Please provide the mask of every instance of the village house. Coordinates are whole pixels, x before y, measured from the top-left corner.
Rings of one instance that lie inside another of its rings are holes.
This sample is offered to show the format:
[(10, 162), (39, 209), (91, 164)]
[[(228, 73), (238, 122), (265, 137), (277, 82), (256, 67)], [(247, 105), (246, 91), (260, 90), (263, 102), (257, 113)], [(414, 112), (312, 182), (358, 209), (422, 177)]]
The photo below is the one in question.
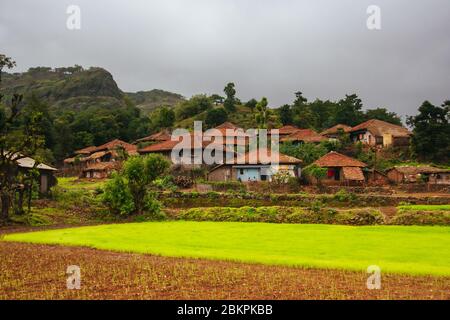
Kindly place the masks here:
[[(365, 177), (362, 169), (367, 167), (366, 164), (358, 160), (333, 151), (313, 162), (316, 165), (323, 168), (327, 168), (327, 176), (320, 182), (326, 185), (358, 185), (365, 182)], [(310, 178), (312, 183), (316, 184), (319, 182), (314, 178)]]
[(237, 152), (239, 147), (245, 151), (245, 147), (249, 144), (250, 139), (252, 135), (245, 132), (244, 129), (238, 127), (230, 122), (226, 122), (210, 130), (207, 130), (204, 134), (204, 139), (213, 143), (218, 143), (222, 144), (228, 148), (233, 150), (233, 151)]
[(411, 133), (409, 130), (401, 126), (396, 125), (383, 121), (375, 119), (371, 119), (354, 127), (350, 131), (350, 136), (353, 142), (361, 142), (370, 146), (377, 147), (405, 147), (409, 146)]
[(431, 184), (450, 185), (450, 169), (443, 169), (430, 166), (396, 166), (388, 171), (387, 174), (388, 177), (391, 182), (399, 184), (408, 183), (417, 183), (419, 182)]
[[(215, 165), (222, 164), (227, 159), (235, 159), (235, 152), (222, 144), (218, 144), (204, 138), (203, 134), (196, 135), (192, 134), (177, 137), (177, 140), (169, 140), (142, 148), (137, 151), (142, 155), (153, 153), (161, 154), (164, 156), (174, 164), (182, 165), (186, 168), (193, 168), (205, 165)], [(211, 162), (204, 160), (208, 157)], [(173, 155), (175, 159), (171, 159)], [(221, 154), (216, 154), (217, 151)]]
[[(104, 172), (108, 172), (110, 166), (107, 165), (103, 166), (96, 166), (96, 164), (101, 163), (121, 162), (125, 156), (138, 155), (137, 146), (130, 144), (118, 139), (115, 139), (99, 146), (91, 146), (74, 152), (75, 156), (64, 160), (64, 165), (63, 172), (66, 174), (74, 175), (79, 175), (86, 178), (88, 174), (90, 178), (103, 176)], [(98, 170), (98, 175), (93, 173)]]
[(294, 133), (299, 130), (301, 130), (297, 127), (292, 125), (286, 125), (278, 129), (274, 129), (270, 130), (270, 134), (274, 134), (275, 132), (279, 132), (278, 133), (280, 140), (284, 137), (288, 136)]
[(273, 176), (278, 173), (285, 173), (290, 176), (295, 177), (299, 177), (301, 174), (301, 167), (300, 169), (301, 160), (279, 153), (271, 152), (271, 150), (263, 149), (265, 150), (260, 149), (251, 151), (239, 157), (237, 157), (235, 161), (222, 164), (214, 168), (208, 173), (208, 181), (239, 181), (244, 182), (267, 181), (272, 181)]
[(321, 135), (330, 139), (336, 139), (340, 138), (341, 134), (349, 134), (352, 129), (352, 127), (342, 124), (338, 124), (320, 133), (320, 135)]
[(26, 171), (36, 168), (39, 172), (39, 194), (47, 194), (50, 190), (50, 188), (56, 185), (57, 181), (54, 175), (57, 169), (43, 163), (36, 164), (35, 160), (29, 157), (23, 157), (25, 158), (17, 159), (17, 163), (19, 167), (19, 170)]
[(114, 161), (116, 162), (100, 162), (94, 163), (89, 165), (85, 168), (82, 171), (81, 177), (83, 178), (94, 179), (101, 179), (108, 178), (114, 170), (116, 170), (120, 169), (120, 162)]

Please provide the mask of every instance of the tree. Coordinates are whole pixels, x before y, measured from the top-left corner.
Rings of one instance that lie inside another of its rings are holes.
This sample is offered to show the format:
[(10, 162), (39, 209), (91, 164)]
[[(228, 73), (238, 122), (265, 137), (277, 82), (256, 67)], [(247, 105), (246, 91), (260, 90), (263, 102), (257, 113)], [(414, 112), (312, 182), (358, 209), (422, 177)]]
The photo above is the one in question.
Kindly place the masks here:
[(285, 104), (278, 109), (278, 113), (280, 118), (281, 123), (284, 125), (288, 125), (293, 124), (292, 113), (291, 106), (287, 104)]
[(217, 126), (227, 121), (228, 119), (228, 115), (226, 111), (223, 107), (219, 107), (214, 109), (208, 110), (206, 115), (205, 122), (208, 128), (212, 128)]
[(292, 122), (299, 127), (304, 128), (312, 128), (314, 124), (314, 117), (306, 98), (302, 96), (304, 95), (300, 91), (295, 93), (296, 98), (293, 104), (292, 109), (292, 115), (293, 119)]
[(333, 124), (343, 124), (351, 126), (354, 126), (360, 123), (364, 120), (364, 114), (362, 111), (363, 104), (356, 94), (346, 95), (345, 99), (341, 99), (337, 104), (333, 117)]
[(224, 93), (226, 94), (226, 98), (224, 102), (224, 106), (225, 108), (228, 112), (232, 112), (235, 111), (236, 107), (235, 108), (236, 102), (235, 93), (236, 95), (235, 84), (233, 83), (228, 83), (224, 89)]
[[(2, 96), (0, 99), (0, 190), (1, 210), (0, 221), (4, 222), (8, 221), (10, 208), (13, 203), (14, 196), (20, 185), (19, 182), (23, 182), (23, 178), (19, 173), (18, 161), (25, 157), (35, 157), (35, 167), (39, 164), (39, 160), (35, 155), (37, 150), (41, 148), (44, 144), (44, 138), (42, 134), (42, 129), (39, 125), (43, 114), (30, 108), (20, 108), (23, 98), (21, 94), (14, 93), (10, 103), (6, 106), (1, 103)], [(12, 59), (4, 55), (0, 55), (0, 75), (4, 67), (10, 69), (16, 64)], [(26, 119), (22, 126), (17, 125), (21, 123), (20, 118)], [(18, 202), (20, 207), (18, 211), (22, 211), (22, 202)]]
[(212, 94), (210, 97), (210, 98), (216, 106), (222, 104), (223, 104), (224, 100), (224, 97), (221, 96), (217, 94)]
[[(162, 155), (156, 154), (152, 154), (144, 157), (138, 156), (131, 157), (124, 162), (122, 170), (112, 180), (108, 182), (105, 191), (104, 200), (106, 204), (116, 211), (122, 213), (134, 213), (141, 214), (146, 211), (154, 209), (155, 205), (155, 201), (152, 197), (149, 189), (153, 182), (167, 171), (170, 165), (168, 161)], [(130, 196), (132, 200), (132, 205), (130, 205)]]
[(419, 107), (419, 115), (409, 117), (407, 122), (413, 129), (413, 134), (411, 144), (413, 153), (420, 159), (433, 161), (441, 163), (448, 163), (450, 160), (450, 126), (449, 122), (450, 116), (450, 101), (446, 101), (440, 106), (435, 106), (428, 101), (426, 101)]
[(188, 100), (181, 103), (177, 106), (175, 111), (177, 119), (181, 120), (189, 118), (197, 115), (202, 112), (206, 111), (212, 108), (213, 106), (210, 98), (205, 95), (195, 95)]
[(314, 178), (317, 182), (320, 187), (321, 185), (321, 181), (327, 176), (327, 172), (328, 172), (327, 168), (320, 167), (315, 164), (313, 164), (304, 168), (303, 172), (306, 176)]
[(253, 113), (253, 112), (256, 107), (257, 103), (258, 103), (256, 99), (252, 98), (252, 99), (248, 101), (245, 105), (246, 107), (250, 108), (251, 112)]
[(375, 109), (370, 109), (365, 112), (365, 117), (367, 120), (372, 119), (376, 119), (380, 120), (397, 125), (401, 126), (402, 124), (400, 117), (394, 112), (390, 112), (385, 108), (377, 108)]
[(303, 165), (308, 165), (312, 163), (329, 152), (326, 144), (303, 143), (299, 144), (295, 144), (291, 142), (285, 142), (280, 145), (280, 152), (287, 155), (303, 160)]
[(267, 127), (268, 113), (267, 107), (268, 105), (268, 101), (266, 97), (263, 97), (256, 107), (257, 112), (256, 117), (256, 121), (260, 129), (266, 129)]
[(163, 106), (152, 113), (150, 117), (151, 121), (150, 128), (151, 131), (157, 131), (163, 129), (168, 129), (173, 127), (175, 120), (175, 112), (171, 109), (165, 106)]

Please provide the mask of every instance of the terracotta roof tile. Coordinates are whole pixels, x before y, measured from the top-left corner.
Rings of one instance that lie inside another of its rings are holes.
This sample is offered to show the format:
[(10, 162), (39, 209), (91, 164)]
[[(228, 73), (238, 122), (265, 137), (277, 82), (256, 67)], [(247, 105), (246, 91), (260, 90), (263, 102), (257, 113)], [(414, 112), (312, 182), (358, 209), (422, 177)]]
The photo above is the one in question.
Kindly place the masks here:
[(94, 152), (102, 151), (107, 150), (113, 150), (117, 148), (118, 147), (123, 147), (128, 153), (137, 151), (137, 146), (130, 144), (118, 139), (115, 139), (95, 148)]
[[(289, 135), (299, 130), (301, 130), (297, 127), (292, 125), (286, 125), (278, 129), (274, 129), (274, 130), (278, 130), (280, 136), (281, 135)], [(272, 133), (272, 129), (270, 132)]]
[(327, 129), (321, 133), (321, 135), (336, 134), (340, 131), (338, 130), (343, 130), (344, 133), (347, 133), (351, 131), (352, 129), (352, 127), (342, 124), (338, 124), (332, 127)]
[(85, 155), (90, 154), (95, 151), (97, 147), (93, 146), (90, 146), (76, 151), (73, 153), (77, 154), (81, 154), (80, 155), (82, 154)]
[(364, 181), (365, 179), (364, 175), (361, 168), (359, 167), (343, 167), (343, 173), (344, 179), (348, 180), (359, 181)]
[(336, 152), (332, 151), (319, 159), (313, 163), (321, 167), (366, 167), (368, 166), (364, 163), (358, 160), (341, 154)]
[[(152, 145), (143, 148), (137, 151), (140, 153), (146, 153), (159, 152), (170, 151), (180, 143), (184, 137), (185, 136), (181, 136), (178, 140), (173, 141), (171, 140), (165, 141)], [(216, 149), (224, 148), (223, 144), (215, 144), (214, 141), (205, 141), (202, 136), (198, 136), (201, 142), (202, 148), (203, 149), (210, 145), (217, 145)], [(190, 139), (191, 148), (193, 149), (196, 142), (195, 141), (194, 136), (192, 133)], [(228, 150), (228, 151), (233, 152), (232, 150)]]
[(171, 139), (171, 136), (169, 132), (165, 131), (160, 131), (149, 136), (139, 139), (136, 141), (137, 143), (141, 142), (158, 141), (166, 141)]
[(383, 136), (383, 134), (389, 134), (400, 137), (410, 136), (411, 132), (407, 129), (401, 126), (396, 125), (383, 121), (375, 119), (371, 119), (356, 126), (352, 128), (351, 132), (361, 131), (362, 130), (366, 130), (370, 132), (376, 136)]
[(298, 164), (302, 162), (302, 161), (294, 157), (289, 156), (281, 153), (273, 152), (269, 149), (258, 149), (249, 152), (239, 157), (235, 160), (235, 164), (266, 164), (270, 163), (287, 164)]
[(291, 134), (287, 136), (280, 139), (280, 141), (294, 141), (313, 142), (319, 142), (327, 140), (327, 139), (311, 129), (298, 129), (298, 130)]
[(396, 170), (404, 174), (411, 175), (421, 174), (446, 173), (450, 173), (450, 169), (445, 169), (429, 166), (397, 166), (391, 169), (392, 170)]

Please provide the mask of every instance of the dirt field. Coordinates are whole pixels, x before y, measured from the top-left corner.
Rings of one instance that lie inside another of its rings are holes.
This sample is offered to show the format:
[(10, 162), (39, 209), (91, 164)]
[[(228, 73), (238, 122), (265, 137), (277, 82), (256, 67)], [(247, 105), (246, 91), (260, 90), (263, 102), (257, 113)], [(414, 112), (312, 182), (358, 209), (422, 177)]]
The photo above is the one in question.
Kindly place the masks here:
[[(0, 243), (0, 299), (450, 299), (450, 278), (420, 277), (382, 275), (382, 290), (366, 290), (367, 274), (332, 270), (320, 270), (267, 266), (203, 260), (171, 258), (135, 254), (117, 253), (90, 249), (8, 243)], [(70, 265), (77, 265), (81, 267), (81, 290), (67, 290), (66, 285), (66, 268)]]

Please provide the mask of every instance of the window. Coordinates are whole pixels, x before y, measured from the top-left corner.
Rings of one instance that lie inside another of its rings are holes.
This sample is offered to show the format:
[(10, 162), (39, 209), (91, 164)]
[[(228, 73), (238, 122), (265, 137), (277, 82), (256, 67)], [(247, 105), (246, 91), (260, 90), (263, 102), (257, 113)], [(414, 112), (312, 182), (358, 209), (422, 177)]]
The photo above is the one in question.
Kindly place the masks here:
[(244, 169), (241, 168), (240, 170), (240, 174), (243, 175), (244, 173)]
[(267, 175), (261, 175), (261, 181), (267, 181)]

